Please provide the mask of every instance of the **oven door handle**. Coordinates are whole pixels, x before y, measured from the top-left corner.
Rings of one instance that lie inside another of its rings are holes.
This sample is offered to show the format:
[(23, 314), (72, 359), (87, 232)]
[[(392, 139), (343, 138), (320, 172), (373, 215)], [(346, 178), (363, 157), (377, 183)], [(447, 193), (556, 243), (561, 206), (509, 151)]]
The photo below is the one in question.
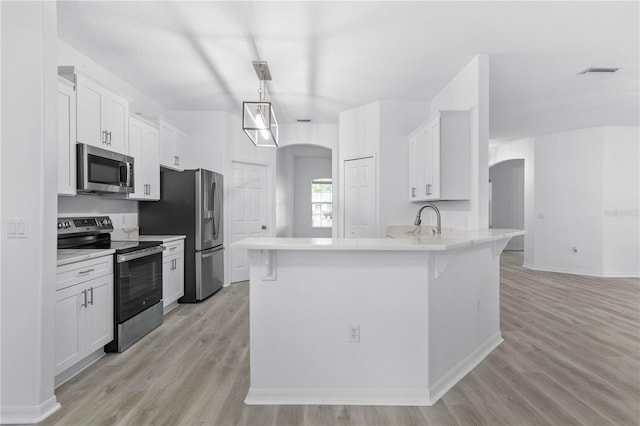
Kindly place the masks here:
[(121, 263), (148, 256), (150, 256), (162, 252), (166, 248), (161, 245), (156, 247), (155, 247), (136, 252), (118, 255), (117, 258), (117, 263)]

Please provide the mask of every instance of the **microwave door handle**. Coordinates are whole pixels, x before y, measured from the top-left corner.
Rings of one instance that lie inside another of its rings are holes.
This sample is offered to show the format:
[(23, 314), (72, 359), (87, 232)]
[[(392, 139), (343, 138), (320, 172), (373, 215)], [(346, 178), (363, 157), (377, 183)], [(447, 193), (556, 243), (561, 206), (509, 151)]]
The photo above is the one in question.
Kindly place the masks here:
[(126, 185), (128, 187), (133, 187), (134, 184), (133, 179), (134, 178), (133, 173), (133, 164), (131, 163), (126, 163), (127, 172)]

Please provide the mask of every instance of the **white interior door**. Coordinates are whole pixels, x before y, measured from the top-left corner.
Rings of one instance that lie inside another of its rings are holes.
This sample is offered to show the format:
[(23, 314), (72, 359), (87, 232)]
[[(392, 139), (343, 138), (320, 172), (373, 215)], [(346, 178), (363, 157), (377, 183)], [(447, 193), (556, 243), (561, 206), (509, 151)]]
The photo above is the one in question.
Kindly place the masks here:
[(375, 162), (373, 157), (367, 157), (353, 160), (346, 160), (344, 163), (345, 177), (345, 194), (344, 198), (345, 212), (345, 238), (364, 238), (376, 236), (376, 189)]
[[(270, 231), (267, 227), (266, 166), (234, 162), (233, 166), (230, 198), (231, 204), (231, 243), (245, 238), (264, 237), (270, 235)], [(245, 281), (249, 279), (249, 267), (247, 251), (243, 249), (230, 249), (231, 260), (231, 282)]]

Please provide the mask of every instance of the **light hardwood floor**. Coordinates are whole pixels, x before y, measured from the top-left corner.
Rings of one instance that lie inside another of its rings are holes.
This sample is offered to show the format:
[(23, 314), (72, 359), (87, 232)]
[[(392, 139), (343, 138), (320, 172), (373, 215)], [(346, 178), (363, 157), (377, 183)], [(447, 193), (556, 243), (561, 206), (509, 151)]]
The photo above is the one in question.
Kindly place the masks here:
[(248, 283), (233, 284), (203, 303), (181, 305), (167, 316), (163, 325), (122, 354), (110, 354), (55, 391), (62, 408), (42, 424), (49, 425), (136, 425), (141, 424), (186, 425), (533, 425), (640, 425), (640, 283), (638, 279), (617, 278), (608, 279), (533, 271), (522, 268), (522, 253), (504, 251), (501, 261), (501, 323), (504, 342), (432, 407), (312, 406), (248, 406), (243, 403), (249, 384), (249, 362)]

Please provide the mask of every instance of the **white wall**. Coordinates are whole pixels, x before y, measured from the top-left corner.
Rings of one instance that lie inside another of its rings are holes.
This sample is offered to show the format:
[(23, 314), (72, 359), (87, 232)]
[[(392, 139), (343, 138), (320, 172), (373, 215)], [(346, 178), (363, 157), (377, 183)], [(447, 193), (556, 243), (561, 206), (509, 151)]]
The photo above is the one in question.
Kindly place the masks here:
[(637, 127), (616, 127), (588, 128), (496, 144), (491, 148), (491, 164), (511, 158), (524, 158), (525, 164), (525, 266), (535, 269), (600, 276), (640, 276), (640, 223), (639, 206), (640, 180), (639, 176), (640, 162), (638, 145), (639, 135)]
[[(56, 234), (57, 132), (56, 6), (50, 2), (1, 2), (1, 38), (2, 148), (1, 181), (2, 230), (1, 287), (2, 293), (0, 315), (1, 330), (0, 401), (0, 423), (36, 423), (60, 407), (53, 392), (54, 368), (54, 323), (56, 256)], [(28, 238), (14, 239), (7, 236), (6, 220), (10, 218), (22, 218), (28, 222)]]
[(189, 169), (202, 168), (214, 171), (218, 173), (223, 173), (225, 162), (225, 145), (229, 139), (229, 131), (228, 120), (234, 115), (225, 112), (211, 111), (173, 111), (172, 114), (174, 118), (189, 134), (187, 162), (185, 164), (185, 168)]
[(471, 144), (470, 154), (471, 172), (471, 199), (467, 201), (449, 201), (436, 203), (442, 214), (443, 226), (461, 228), (488, 228), (488, 179), (489, 101), (489, 55), (477, 55), (430, 101), (431, 113), (435, 114), (440, 110), (471, 110), (470, 130)]
[[(524, 229), (524, 159), (513, 159), (493, 165), (489, 170), (489, 174), (491, 182), (492, 199), (491, 206), (491, 222), (490, 227), (500, 229)], [(518, 236), (511, 239), (506, 246), (506, 250), (524, 250), (524, 236)]]
[(294, 165), (293, 150), (282, 147), (277, 150), (277, 156), (276, 161), (277, 165), (276, 178), (276, 237), (293, 237), (294, 233), (294, 203), (294, 171), (293, 169)]
[[(602, 129), (583, 129), (575, 131), (541, 136), (535, 138), (536, 175), (535, 209), (536, 213), (536, 266), (593, 275), (597, 275), (603, 268), (602, 251), (603, 236), (602, 223), (603, 216), (602, 207), (603, 176), (602, 159)], [(572, 250), (576, 246), (577, 254)]]
[(331, 154), (328, 150), (326, 157), (298, 156), (294, 156), (293, 160), (294, 178), (293, 182), (294, 190), (293, 208), (294, 218), (294, 227), (293, 237), (331, 237), (331, 228), (312, 228), (311, 223), (311, 183), (314, 179), (331, 178)]
[(603, 267), (605, 276), (635, 276), (640, 275), (640, 219), (639, 211), (640, 201), (640, 134), (638, 127), (604, 127), (603, 132), (604, 141), (603, 164), (603, 240), (604, 252)]
[[(421, 205), (420, 203), (412, 203), (408, 200), (407, 191), (409, 179), (408, 170), (408, 147), (407, 136), (429, 117), (426, 115), (427, 103), (418, 102), (383, 101), (379, 103), (380, 111), (380, 120), (379, 171), (378, 176), (379, 210), (377, 235), (381, 237), (386, 236), (386, 228), (390, 225), (409, 225), (413, 223), (416, 214)], [(435, 223), (435, 215), (430, 223), (429, 213), (425, 212), (423, 216), (424, 224)]]

